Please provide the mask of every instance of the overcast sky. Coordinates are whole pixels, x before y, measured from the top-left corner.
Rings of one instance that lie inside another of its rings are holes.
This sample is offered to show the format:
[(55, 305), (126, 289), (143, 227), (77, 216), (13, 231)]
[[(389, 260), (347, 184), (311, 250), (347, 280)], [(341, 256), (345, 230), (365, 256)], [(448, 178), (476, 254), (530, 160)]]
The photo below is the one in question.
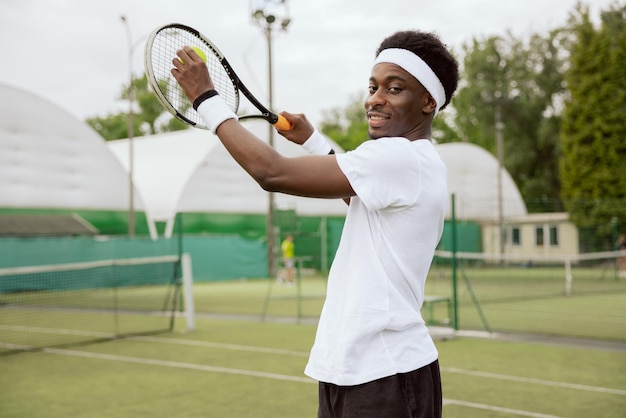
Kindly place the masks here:
[[(143, 74), (144, 39), (157, 26), (173, 22), (187, 24), (201, 31), (219, 47), (254, 94), (264, 101), (267, 96), (267, 42), (260, 28), (254, 25), (250, 16), (253, 3), (258, 4), (258, 0), (110, 0), (100, 1), (78, 0), (0, 0), (0, 83), (22, 88), (59, 106), (80, 119), (92, 116), (103, 116), (126, 109), (126, 104), (118, 99), (123, 84), (127, 83), (129, 70), (127, 33), (119, 16), (126, 15), (134, 44), (132, 70), (137, 75)], [(273, 45), (274, 109), (307, 114), (314, 123), (320, 123), (322, 111), (347, 105), (352, 97), (365, 93), (375, 49), (383, 38), (398, 30), (417, 29), (437, 32), (445, 43), (457, 50), (471, 38), (502, 34), (509, 30), (518, 36), (547, 31), (565, 23), (578, 0), (288, 0), (290, 24), (286, 32), (275, 31)], [(585, 0), (596, 22), (601, 10), (606, 10), (615, 0)]]

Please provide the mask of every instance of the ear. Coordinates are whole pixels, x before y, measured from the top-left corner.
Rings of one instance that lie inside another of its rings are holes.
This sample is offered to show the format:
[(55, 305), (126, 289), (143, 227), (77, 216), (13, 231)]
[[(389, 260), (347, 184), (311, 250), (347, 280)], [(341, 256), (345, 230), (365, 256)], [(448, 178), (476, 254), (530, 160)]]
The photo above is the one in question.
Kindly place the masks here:
[(424, 100), (423, 112), (428, 114), (429, 113), (435, 113), (435, 112), (437, 108), (437, 104), (435, 100), (430, 93), (426, 92), (425, 91)]

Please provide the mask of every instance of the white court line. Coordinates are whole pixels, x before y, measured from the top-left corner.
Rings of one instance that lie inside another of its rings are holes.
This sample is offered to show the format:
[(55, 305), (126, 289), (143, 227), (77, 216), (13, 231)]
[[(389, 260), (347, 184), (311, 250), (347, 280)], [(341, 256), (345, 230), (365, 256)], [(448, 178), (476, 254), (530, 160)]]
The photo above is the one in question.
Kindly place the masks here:
[(242, 351), (271, 354), (286, 355), (300, 357), (308, 357), (310, 353), (306, 352), (289, 350), (272, 348), (242, 345), (200, 341), (194, 340), (186, 340), (169, 338), (149, 337), (131, 337), (126, 339), (141, 341), (192, 346), (223, 349), (227, 350)]
[[(206, 372), (221, 373), (265, 378), (302, 383), (317, 384), (315, 380), (305, 377), (296, 376), (228, 368), (171, 361), (127, 356), (98, 353), (64, 349), (45, 348), (41, 350), (46, 353), (94, 359), (124, 362), (129, 363), (179, 368)], [(563, 418), (558, 416), (536, 413), (532, 412), (463, 401), (444, 398), (443, 405), (456, 405), (471, 408), (502, 412), (525, 417), (536, 418)], [(0, 343), (0, 347), (10, 348), (27, 349), (33, 347), (20, 346), (4, 343)], [(190, 341), (182, 340), (178, 341), (187, 343)], [(262, 347), (258, 347), (260, 352), (264, 350)], [(254, 349), (254, 347), (249, 347), (249, 349)]]
[[(139, 364), (180, 368), (207, 372), (211, 372), (231, 374), (274, 379), (304, 383), (308, 383), (317, 384), (317, 381), (310, 378), (272, 373), (258, 372), (254, 371), (219, 367), (163, 360), (152, 359), (115, 355), (63, 349), (56, 349), (48, 348), (43, 350), (47, 353), (82, 357), (95, 359), (117, 361)], [(487, 410), (502, 412), (526, 417), (537, 418), (563, 418), (557, 416), (541, 414), (531, 412), (499, 407), (483, 404), (466, 402), (457, 400), (447, 399), (443, 399), (443, 405), (456, 405), (473, 408)]]
[[(608, 388), (554, 381), (506, 375), (447, 367), (441, 367), (442, 371), (488, 378), (535, 384), (587, 391), (626, 396), (626, 390)], [(149, 337), (133, 337), (130, 339), (150, 342), (165, 343), (226, 349), (254, 352), (307, 357), (310, 353), (304, 352), (287, 350), (252, 346), (229, 344), (167, 338)]]
[(35, 347), (30, 346), (15, 344), (10, 343), (0, 342), (0, 348), (2, 348), (12, 350), (21, 350), (26, 351), (31, 350)]
[(495, 379), (526, 383), (536, 384), (557, 387), (610, 394), (626, 396), (626, 390), (608, 388), (561, 382), (539, 379), (497, 374), (493, 373), (467, 370), (447, 367), (442, 367), (441, 370), (447, 372)]
[(70, 335), (90, 337), (115, 338), (117, 334), (110, 333), (106, 333), (91, 331), (75, 330), (71, 329), (49, 328), (27, 326), (5, 325), (0, 325), (0, 330), (5, 331), (11, 331), (33, 333), (37, 333), (61, 335)]
[[(441, 370), (453, 373), (477, 376), (495, 379), (535, 384), (573, 389), (626, 396), (626, 391), (624, 390), (585, 385), (576, 384), (539, 379), (505, 375), (485, 372), (472, 371), (456, 368), (442, 367)], [(301, 356), (306, 357), (309, 353), (303, 352), (261, 347), (240, 345), (177, 339), (152, 337), (132, 337), (132, 339), (150, 342), (166, 343), (226, 349), (254, 352), (287, 355)]]
[(293, 376), (280, 374), (238, 369), (220, 367), (164, 360), (126, 356), (98, 353), (64, 349), (44, 348), (42, 351), (46, 353), (66, 355), (94, 359), (117, 361), (129, 363), (171, 367), (209, 372), (231, 374), (274, 379), (306, 383), (318, 383), (307, 377)]
[(472, 408), (500, 412), (522, 416), (536, 418), (562, 418), (562, 417), (531, 412), (495, 406), (463, 401), (447, 399), (444, 399), (443, 405), (455, 405)]
[[(495, 379), (557, 387), (624, 396), (626, 396), (626, 390), (585, 385), (531, 378), (506, 375), (447, 367), (442, 367), (441, 370), (447, 372), (474, 376)], [(147, 337), (130, 337), (126, 339), (150, 342), (164, 343), (225, 349), (253, 352), (307, 357), (308, 353), (304, 352), (262, 347), (199, 341), (169, 338)], [(88, 332), (84, 332), (72, 330), (53, 330), (57, 333), (64, 333), (78, 335), (85, 335), (105, 337), (110, 337), (111, 334)], [(48, 331), (44, 328), (32, 327), (0, 326), (0, 329), (8, 329), (35, 332), (48, 332), (53, 333), (52, 331)], [(4, 345), (0, 343), (0, 347)]]

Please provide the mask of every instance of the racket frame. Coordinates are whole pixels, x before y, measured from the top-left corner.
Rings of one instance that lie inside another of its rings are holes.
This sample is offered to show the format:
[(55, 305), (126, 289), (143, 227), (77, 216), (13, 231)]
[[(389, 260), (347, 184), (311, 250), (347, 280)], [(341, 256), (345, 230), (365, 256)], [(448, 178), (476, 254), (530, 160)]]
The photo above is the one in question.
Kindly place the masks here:
[[(272, 112), (259, 101), (248, 89), (238, 76), (224, 55), (214, 43), (197, 30), (186, 25), (177, 23), (171, 23), (159, 27), (152, 31), (146, 43), (145, 54), (144, 53), (145, 66), (148, 82), (161, 104), (172, 114), (180, 120), (190, 125), (198, 128), (207, 129), (207, 127), (191, 120), (179, 112), (170, 102), (162, 92), (152, 65), (152, 49), (153, 43), (156, 38), (162, 31), (169, 30), (181, 30), (189, 33), (198, 39), (209, 51), (215, 55), (227, 74), (233, 86), (235, 93), (235, 102), (233, 111), (237, 114), (239, 103), (239, 92), (241, 92), (256, 109), (261, 113), (257, 114), (239, 116), (239, 119), (249, 119), (256, 118), (263, 119), (272, 124), (275, 124), (279, 118), (277, 114)], [(220, 93), (219, 89), (216, 86), (216, 90)]]

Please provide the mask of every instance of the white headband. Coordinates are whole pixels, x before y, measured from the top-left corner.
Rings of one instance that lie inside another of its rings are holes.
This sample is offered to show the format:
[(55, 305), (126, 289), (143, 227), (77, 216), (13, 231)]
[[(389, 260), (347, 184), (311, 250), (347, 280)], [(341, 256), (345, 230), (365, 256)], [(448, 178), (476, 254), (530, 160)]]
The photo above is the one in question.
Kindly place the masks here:
[(436, 117), (440, 107), (444, 104), (446, 99), (445, 90), (440, 80), (429, 66), (417, 55), (405, 49), (395, 48), (389, 48), (381, 51), (375, 60), (374, 65), (381, 63), (391, 63), (399, 66), (409, 73), (419, 81), (435, 100), (437, 105), (435, 112)]

